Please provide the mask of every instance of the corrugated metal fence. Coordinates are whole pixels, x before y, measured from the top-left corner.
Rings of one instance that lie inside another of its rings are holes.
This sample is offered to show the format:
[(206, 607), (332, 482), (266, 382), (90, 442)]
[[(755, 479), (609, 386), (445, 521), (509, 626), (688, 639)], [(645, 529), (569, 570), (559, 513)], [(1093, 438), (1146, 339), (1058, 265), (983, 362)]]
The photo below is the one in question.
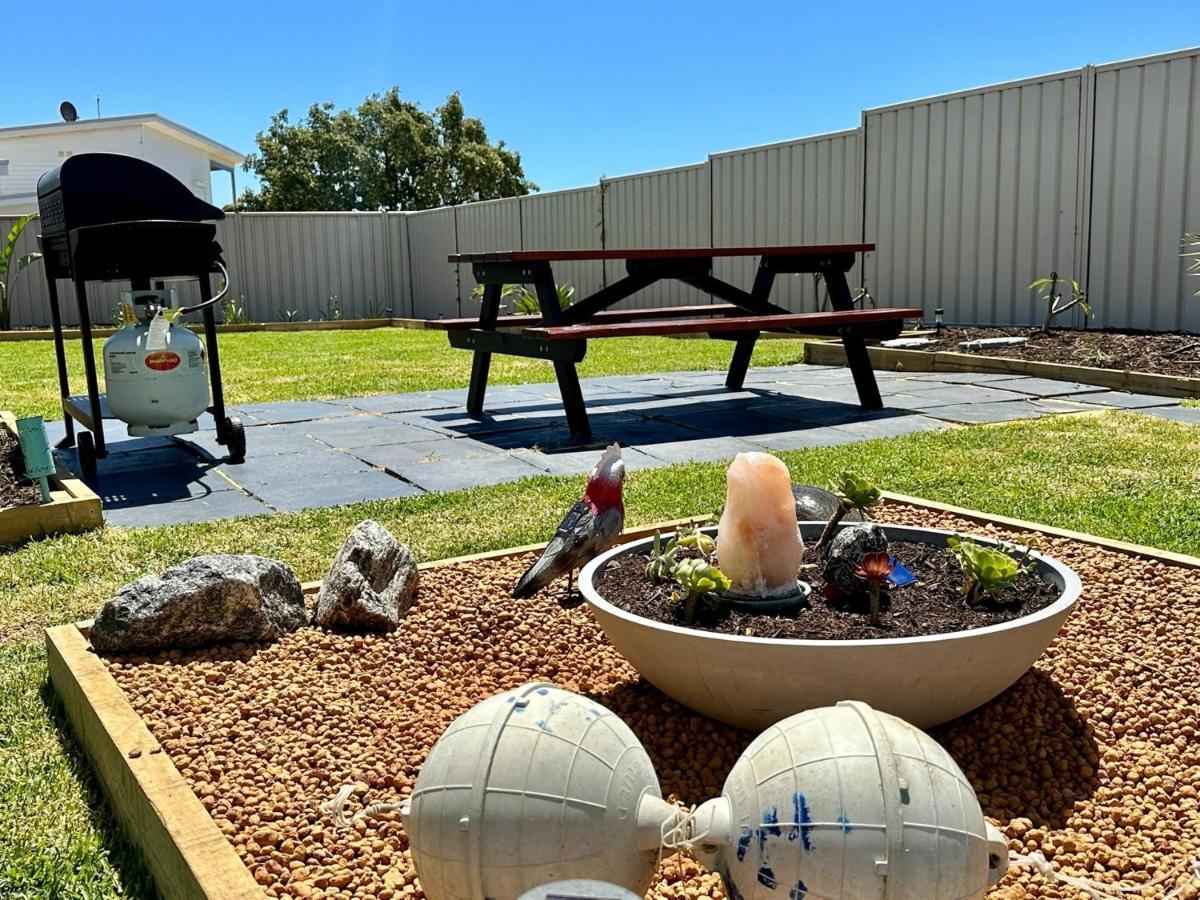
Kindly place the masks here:
[[(851, 286), (866, 285), (880, 304), (945, 309), (947, 322), (1013, 324), (1039, 321), (1039, 309), (1027, 284), (1052, 269), (1080, 280), (1089, 290), (1098, 325), (1200, 330), (1200, 283), (1188, 277), (1178, 248), (1184, 231), (1200, 231), (1200, 48), (1018, 81), (863, 111), (859, 129), (712, 155), (701, 164), (601, 180), (598, 186), (412, 213), (297, 213), (232, 215), (217, 227), (232, 273), (232, 293), (253, 320), (328, 318), (337, 307), (347, 319), (389, 314), (434, 319), (473, 311), (471, 272), (446, 264), (448, 253), (499, 249), (591, 249), (646, 246), (697, 247), (869, 241), (879, 245), (851, 273)], [(37, 269), (21, 274), (13, 288), (14, 325), (44, 325), (48, 318), (44, 280)], [(555, 275), (584, 295), (623, 275), (621, 263), (559, 263)], [(774, 298), (792, 310), (816, 309), (824, 294), (810, 276), (782, 277)], [(707, 302), (707, 296), (681, 284), (661, 283), (628, 301), (641, 306)], [(753, 259), (716, 259), (715, 273), (747, 288), (753, 279)], [(105, 285), (92, 296), (92, 316), (107, 322), (118, 299), (117, 288)], [(73, 322), (70, 286), (62, 285), (64, 318)], [(31, 232), (22, 239), (18, 254), (34, 248)]]

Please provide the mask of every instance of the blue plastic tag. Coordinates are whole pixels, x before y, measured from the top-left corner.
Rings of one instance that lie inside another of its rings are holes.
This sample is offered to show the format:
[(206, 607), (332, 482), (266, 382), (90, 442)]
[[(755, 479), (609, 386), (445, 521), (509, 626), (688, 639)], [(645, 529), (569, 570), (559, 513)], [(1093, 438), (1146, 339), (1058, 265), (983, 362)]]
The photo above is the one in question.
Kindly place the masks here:
[(916, 576), (893, 556), (889, 556), (889, 560), (893, 565), (893, 570), (888, 579), (888, 586), (893, 589), (911, 584), (917, 580)]

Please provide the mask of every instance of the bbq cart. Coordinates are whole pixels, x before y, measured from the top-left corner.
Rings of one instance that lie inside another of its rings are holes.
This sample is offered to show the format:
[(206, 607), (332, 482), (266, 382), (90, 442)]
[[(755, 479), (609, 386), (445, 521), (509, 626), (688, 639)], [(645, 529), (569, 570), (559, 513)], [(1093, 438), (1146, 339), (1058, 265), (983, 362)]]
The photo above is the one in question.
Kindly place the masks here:
[[(104, 418), (120, 418), (134, 435), (178, 435), (197, 431), (197, 414), (210, 411), (215, 419), (218, 442), (227, 448), (231, 462), (245, 460), (245, 434), (241, 421), (226, 415), (213, 307), (228, 288), (228, 277), (213, 221), (224, 218), (223, 211), (195, 197), (185, 185), (158, 167), (134, 157), (107, 153), (75, 154), (39, 179), (40, 241), (47, 278), (59, 382), (66, 433), (59, 447), (77, 446), (83, 477), (94, 480), (98, 461), (107, 455)], [(87, 296), (87, 281), (128, 281), (131, 289), (125, 329), (109, 340), (103, 353), (109, 397), (100, 392)], [(72, 280), (77, 303), (87, 394), (72, 396), (70, 389), (56, 279)], [(201, 303), (173, 310), (162, 279), (197, 279)], [(173, 323), (179, 315), (202, 311), (205, 340), (202, 345), (187, 329)], [(222, 292), (213, 297), (209, 276), (218, 272), (226, 277)], [(206, 385), (197, 381), (211, 381), (211, 406)]]

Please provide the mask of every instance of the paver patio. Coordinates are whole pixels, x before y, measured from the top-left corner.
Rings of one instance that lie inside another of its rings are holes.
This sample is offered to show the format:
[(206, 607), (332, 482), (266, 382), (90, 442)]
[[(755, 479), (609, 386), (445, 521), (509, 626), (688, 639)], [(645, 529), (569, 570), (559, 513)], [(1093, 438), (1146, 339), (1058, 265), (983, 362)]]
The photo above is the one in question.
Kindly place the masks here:
[[(596, 461), (596, 446), (619, 440), (630, 470), (728, 458), (744, 450), (783, 450), (830, 445), (965, 425), (1119, 408), (1200, 424), (1200, 409), (1182, 408), (1175, 399), (1115, 392), (1089, 385), (990, 374), (877, 372), (886, 408), (870, 412), (861, 410), (848, 368), (801, 366), (752, 369), (742, 391), (726, 391), (723, 372), (678, 372), (584, 380), (582, 387), (596, 439), (585, 448), (570, 444), (555, 383), (495, 387), (488, 392), (486, 413), (475, 417), (464, 412), (466, 389), (321, 401), (288, 402), (242, 406), (235, 411), (248, 427), (246, 463), (226, 464), (209, 420), (204, 430), (181, 441), (163, 438), (131, 438), (113, 426), (110, 457), (100, 462), (99, 491), (109, 523), (126, 526), (159, 525), (336, 505), (488, 485), (535, 475), (585, 473)], [(78, 469), (74, 450), (58, 452), (68, 466)], [(61, 436), (61, 422), (49, 425), (52, 441)]]

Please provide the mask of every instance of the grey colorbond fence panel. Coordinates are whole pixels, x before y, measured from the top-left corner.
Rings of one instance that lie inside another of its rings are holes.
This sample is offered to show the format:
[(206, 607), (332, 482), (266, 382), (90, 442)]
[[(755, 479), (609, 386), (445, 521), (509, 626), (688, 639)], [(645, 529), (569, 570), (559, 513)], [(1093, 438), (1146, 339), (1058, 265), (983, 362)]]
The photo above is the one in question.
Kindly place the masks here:
[[(712, 155), (710, 159), (712, 183), (712, 246), (717, 247), (843, 243), (858, 243), (862, 232), (862, 173), (860, 129)], [(777, 276), (772, 299), (792, 311), (816, 310), (818, 299), (811, 274)], [(752, 286), (757, 266), (757, 258), (715, 258), (714, 274), (747, 290)], [(860, 283), (859, 265), (848, 276), (852, 288)]]
[(866, 282), (881, 304), (923, 307), (927, 314), (943, 306), (948, 322), (1024, 323), (1037, 321), (1037, 305), (1028, 283), (1055, 268), (1063, 274), (1080, 272), (1083, 261), (1076, 259), (1080, 147), (1081, 73), (1070, 72), (865, 111), (865, 238), (879, 245), (866, 264)]
[(458, 267), (448, 264), (447, 257), (457, 251), (455, 212), (453, 206), (434, 210), (412, 213), (407, 218), (411, 281), (412, 315), (417, 318), (446, 318), (460, 315)]
[[(521, 249), (521, 211), (519, 197), (461, 205), (454, 208), (456, 220), (458, 252), (476, 252)], [(475, 311), (476, 307), (471, 295), (476, 285), (470, 265), (451, 266), (443, 260), (443, 264), (458, 269), (458, 294), (461, 310), (468, 315)]]
[[(521, 198), (522, 250), (597, 250), (602, 248), (603, 224), (598, 187), (529, 195)], [(557, 283), (574, 285), (577, 299), (589, 295), (604, 286), (604, 264), (598, 261), (560, 262), (553, 265)]]
[[(617, 178), (602, 180), (605, 247), (615, 249), (650, 247), (682, 248), (711, 246), (711, 182), (708, 162), (700, 164)], [(661, 281), (621, 304), (629, 308), (685, 305), (711, 302), (711, 296), (675, 281)], [(611, 283), (627, 274), (621, 261), (610, 261), (606, 263), (606, 280)]]
[(1087, 286), (1096, 309), (1096, 322), (1105, 326), (1200, 330), (1200, 298), (1193, 296), (1200, 280), (1186, 274), (1187, 262), (1179, 255), (1182, 234), (1200, 231), (1200, 51), (1190, 51), (1096, 67), (1094, 93), (1094, 139), (1090, 247)]
[(235, 215), (236, 240), (230, 243), (237, 248), (238, 265), (231, 267), (231, 294), (244, 300), (247, 314), (256, 321), (283, 320), (289, 312), (299, 319), (331, 318), (338, 304), (345, 319), (384, 316), (387, 309), (403, 309), (405, 296), (395, 296), (390, 271), (393, 248), (389, 245), (386, 218), (383, 213), (247, 213)]

